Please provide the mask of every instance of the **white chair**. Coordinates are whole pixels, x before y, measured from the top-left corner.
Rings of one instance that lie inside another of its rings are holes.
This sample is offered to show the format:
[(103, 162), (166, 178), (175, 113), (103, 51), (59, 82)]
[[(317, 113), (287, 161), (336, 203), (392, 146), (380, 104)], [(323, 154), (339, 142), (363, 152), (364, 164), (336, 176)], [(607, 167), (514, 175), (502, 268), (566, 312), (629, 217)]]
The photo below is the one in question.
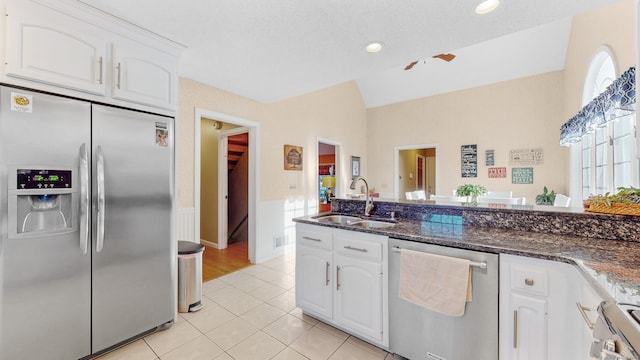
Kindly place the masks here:
[(414, 199), (419, 200), (426, 200), (426, 194), (425, 190), (418, 190), (413, 192)]
[(566, 196), (562, 194), (556, 194), (553, 206), (560, 207), (569, 207), (570, 205), (571, 198)]
[(513, 198), (495, 197), (491, 197), (481, 196), (477, 198), (478, 203), (487, 204), (507, 204), (518, 205), (522, 204), (522, 199), (520, 198)]
[(405, 192), (405, 196), (407, 200), (426, 200), (426, 192), (423, 190), (416, 190), (418, 191), (409, 192)]
[(484, 197), (491, 198), (512, 198), (512, 191), (487, 191), (487, 192), (484, 196)]
[(452, 196), (434, 195), (430, 195), (430, 200), (432, 200), (440, 202), (455, 202), (459, 203), (463, 202), (467, 202), (469, 201), (469, 197), (463, 196)]

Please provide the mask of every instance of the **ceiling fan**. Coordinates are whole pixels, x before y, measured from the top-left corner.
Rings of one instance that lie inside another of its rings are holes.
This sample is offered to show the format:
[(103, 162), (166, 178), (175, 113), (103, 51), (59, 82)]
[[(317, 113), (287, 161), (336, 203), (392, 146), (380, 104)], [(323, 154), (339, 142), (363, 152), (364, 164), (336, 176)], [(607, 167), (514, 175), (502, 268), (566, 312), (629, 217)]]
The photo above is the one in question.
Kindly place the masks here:
[[(456, 56), (456, 55), (448, 53), (444, 54), (440, 54), (432, 56), (432, 58), (437, 58), (442, 60), (448, 62), (452, 61)], [(405, 72), (407, 70), (411, 70), (419, 61), (419, 60), (410, 63), (404, 68)]]

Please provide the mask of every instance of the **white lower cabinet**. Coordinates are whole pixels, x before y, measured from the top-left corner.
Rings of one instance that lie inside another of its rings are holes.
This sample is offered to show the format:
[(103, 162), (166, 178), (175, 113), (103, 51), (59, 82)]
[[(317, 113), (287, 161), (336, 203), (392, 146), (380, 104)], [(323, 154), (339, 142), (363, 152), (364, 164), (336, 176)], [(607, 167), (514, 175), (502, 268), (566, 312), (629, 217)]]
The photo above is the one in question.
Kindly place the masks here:
[(326, 317), (331, 317), (333, 310), (333, 291), (330, 280), (331, 276), (331, 271), (332, 255), (331, 251), (324, 250), (302, 245), (298, 245), (296, 259), (296, 278), (301, 278), (305, 280), (296, 283), (296, 302), (298, 306), (319, 315)]
[(303, 224), (296, 224), (296, 303), (305, 313), (318, 318), (367, 341), (385, 348), (388, 347), (387, 272), (387, 237), (383, 236)]
[(582, 320), (579, 327), (578, 338), (581, 344), (579, 349), (580, 359), (598, 359), (601, 357), (592, 357), (590, 352), (593, 341), (593, 328), (599, 316), (597, 312), (598, 305), (604, 300), (597, 292), (586, 280), (582, 279), (580, 282), (582, 288), (580, 301), (576, 303), (576, 311), (581, 314)]
[(500, 320), (500, 360), (545, 360), (566, 359), (584, 360), (584, 349), (585, 345), (580, 336), (583, 332), (584, 322), (576, 308), (576, 304), (581, 298), (582, 277), (572, 265), (560, 262), (500, 254)]
[(516, 294), (511, 294), (511, 307), (513, 310), (512, 351), (513, 359), (546, 359), (547, 341), (547, 303), (546, 299)]

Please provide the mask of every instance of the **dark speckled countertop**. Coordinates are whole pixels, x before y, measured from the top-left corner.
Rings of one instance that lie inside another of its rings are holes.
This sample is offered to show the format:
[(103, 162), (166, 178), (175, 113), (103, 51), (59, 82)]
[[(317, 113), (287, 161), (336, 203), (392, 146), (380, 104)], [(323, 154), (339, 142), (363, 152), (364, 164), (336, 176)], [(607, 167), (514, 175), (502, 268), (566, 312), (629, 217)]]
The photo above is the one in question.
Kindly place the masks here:
[(485, 252), (517, 255), (563, 262), (575, 265), (605, 300), (629, 303), (640, 304), (640, 242), (634, 241), (594, 238), (570, 235), (506, 229), (487, 226), (468, 225), (461, 221), (447, 219), (447, 223), (428, 221), (417, 219), (399, 219), (395, 227), (371, 229), (357, 226), (318, 221), (311, 216), (295, 218), (296, 222), (384, 235), (394, 238)]

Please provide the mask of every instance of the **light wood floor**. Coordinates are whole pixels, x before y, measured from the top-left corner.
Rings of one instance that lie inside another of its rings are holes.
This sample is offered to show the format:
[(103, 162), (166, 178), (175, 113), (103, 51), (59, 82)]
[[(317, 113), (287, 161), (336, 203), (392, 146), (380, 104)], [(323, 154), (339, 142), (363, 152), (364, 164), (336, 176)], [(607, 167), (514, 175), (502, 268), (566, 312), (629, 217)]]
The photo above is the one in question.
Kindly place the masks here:
[(202, 260), (202, 277), (203, 283), (213, 279), (251, 265), (248, 259), (248, 241), (242, 241), (236, 243), (230, 244), (226, 249), (220, 250), (205, 245), (205, 249)]

